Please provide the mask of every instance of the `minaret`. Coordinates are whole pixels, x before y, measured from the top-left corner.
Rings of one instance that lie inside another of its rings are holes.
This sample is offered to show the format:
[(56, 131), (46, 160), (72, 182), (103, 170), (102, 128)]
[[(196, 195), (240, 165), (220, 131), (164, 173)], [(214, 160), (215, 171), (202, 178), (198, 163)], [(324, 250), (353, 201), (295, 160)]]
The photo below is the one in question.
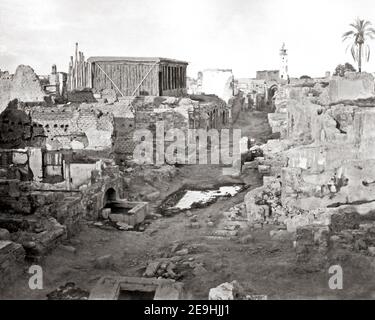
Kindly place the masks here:
[(280, 70), (280, 78), (284, 80), (287, 80), (288, 78), (288, 57), (287, 50), (285, 47), (285, 43), (283, 43), (282, 47), (280, 50), (281, 63)]

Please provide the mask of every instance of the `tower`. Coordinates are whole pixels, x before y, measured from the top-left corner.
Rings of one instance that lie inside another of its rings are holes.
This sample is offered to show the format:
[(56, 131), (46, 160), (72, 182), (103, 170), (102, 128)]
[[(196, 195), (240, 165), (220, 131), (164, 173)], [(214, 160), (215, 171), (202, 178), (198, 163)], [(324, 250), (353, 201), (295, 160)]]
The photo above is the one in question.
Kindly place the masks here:
[(285, 47), (285, 43), (283, 43), (282, 47), (280, 50), (281, 63), (280, 70), (280, 78), (284, 80), (287, 80), (288, 78), (288, 57), (287, 50)]

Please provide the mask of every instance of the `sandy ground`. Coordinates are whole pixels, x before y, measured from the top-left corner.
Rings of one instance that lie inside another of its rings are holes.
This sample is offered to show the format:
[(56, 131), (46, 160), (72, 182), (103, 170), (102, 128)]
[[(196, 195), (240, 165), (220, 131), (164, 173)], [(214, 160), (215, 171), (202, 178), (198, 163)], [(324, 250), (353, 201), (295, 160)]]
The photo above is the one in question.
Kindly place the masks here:
[[(227, 209), (242, 202), (247, 190), (231, 198), (219, 201), (205, 208), (191, 210), (197, 216), (201, 228), (193, 229), (187, 226), (189, 219), (183, 212), (172, 217), (164, 217), (154, 220), (144, 232), (137, 232), (113, 230), (103, 230), (86, 224), (82, 225), (82, 230), (70, 243), (77, 249), (76, 253), (70, 253), (58, 248), (41, 262), (44, 273), (44, 290), (30, 290), (28, 286), (28, 274), (21, 278), (12, 286), (0, 293), (0, 298), (13, 299), (45, 299), (47, 293), (70, 281), (75, 282), (78, 287), (89, 291), (102, 275), (142, 276), (147, 262), (162, 256), (176, 241), (192, 251), (186, 257), (202, 263), (207, 272), (197, 275), (187, 272), (181, 280), (192, 297), (198, 299), (207, 299), (209, 289), (227, 281), (237, 280), (249, 293), (266, 295), (271, 299), (300, 299), (375, 298), (375, 263), (368, 258), (342, 253), (340, 263), (344, 271), (344, 290), (330, 290), (328, 286), (329, 271), (306, 266), (296, 265), (295, 254), (291, 241), (275, 241), (270, 238), (269, 233), (275, 226), (268, 226), (260, 230), (243, 229), (236, 239), (213, 240), (206, 237), (213, 229), (206, 224), (208, 220), (218, 223)], [(163, 197), (178, 189), (185, 183), (201, 185), (208, 183), (222, 182), (221, 168), (214, 166), (197, 166), (180, 166), (178, 175), (169, 183), (159, 185)], [(243, 133), (263, 142), (270, 136), (270, 129), (266, 120), (266, 114), (243, 112), (234, 126), (243, 128)], [(95, 258), (109, 254), (114, 257), (114, 266), (107, 270), (95, 269), (94, 264)], [(262, 179), (254, 172), (244, 179), (253, 187), (260, 185)], [(247, 244), (242, 244), (237, 240), (245, 234), (251, 234), (254, 240)]]

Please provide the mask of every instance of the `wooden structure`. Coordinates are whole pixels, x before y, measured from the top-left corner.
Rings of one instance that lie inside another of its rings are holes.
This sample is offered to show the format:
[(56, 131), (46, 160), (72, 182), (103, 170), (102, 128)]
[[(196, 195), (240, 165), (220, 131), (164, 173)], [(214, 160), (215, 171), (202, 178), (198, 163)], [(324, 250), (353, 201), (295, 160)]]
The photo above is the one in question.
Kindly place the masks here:
[(76, 43), (74, 61), (72, 55), (70, 58), (68, 74), (68, 91), (77, 90), (81, 90), (88, 87), (88, 82), (90, 78), (90, 74), (89, 65), (85, 60), (84, 53), (78, 50), (78, 43)]
[(78, 51), (78, 44), (76, 44), (75, 62), (72, 56), (69, 69), (69, 90), (89, 88), (93, 89), (96, 93), (104, 89), (111, 89), (115, 90), (118, 96), (139, 96), (143, 95), (160, 96), (180, 96), (186, 94), (186, 74), (187, 62), (172, 59), (160, 58), (126, 57), (91, 57), (85, 61), (83, 53)]

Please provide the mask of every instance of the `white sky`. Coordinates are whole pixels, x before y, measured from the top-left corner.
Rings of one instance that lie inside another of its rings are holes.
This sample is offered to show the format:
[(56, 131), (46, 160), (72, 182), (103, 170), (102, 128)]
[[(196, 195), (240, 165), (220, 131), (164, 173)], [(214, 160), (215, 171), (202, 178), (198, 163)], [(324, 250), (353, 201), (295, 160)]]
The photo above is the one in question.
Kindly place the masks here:
[[(55, 63), (59, 71), (67, 71), (69, 58), (74, 52), (74, 45), (77, 41), (86, 57), (99, 55), (126, 56), (159, 56), (189, 61), (188, 75), (196, 76), (197, 71), (207, 68), (232, 68), (236, 77), (255, 77), (256, 70), (271, 69), (279, 69), (279, 52), (282, 42), (285, 42), (289, 53), (289, 69), (291, 77), (306, 74), (312, 76), (323, 76), (325, 71), (332, 71), (338, 63), (353, 62), (349, 52), (345, 53), (346, 45), (341, 42), (341, 34), (347, 30), (349, 25), (357, 16), (375, 22), (375, 0), (369, 0), (106, 0), (0, 0), (0, 69), (14, 72), (18, 64), (29, 64), (40, 74), (46, 74), (50, 72), (51, 65)], [(364, 65), (364, 71), (375, 72), (375, 57), (369, 63)], [(370, 44), (375, 56), (375, 40)]]

